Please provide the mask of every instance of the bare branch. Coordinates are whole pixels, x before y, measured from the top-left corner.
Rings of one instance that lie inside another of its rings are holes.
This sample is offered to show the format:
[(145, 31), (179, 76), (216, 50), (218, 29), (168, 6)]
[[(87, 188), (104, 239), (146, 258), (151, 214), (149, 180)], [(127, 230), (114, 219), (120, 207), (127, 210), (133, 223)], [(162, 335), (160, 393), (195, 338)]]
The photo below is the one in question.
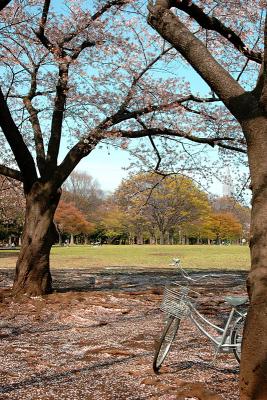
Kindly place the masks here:
[(23, 182), (23, 178), (21, 172), (17, 170), (7, 167), (3, 165), (0, 165), (0, 174), (13, 179), (18, 180), (18, 181)]

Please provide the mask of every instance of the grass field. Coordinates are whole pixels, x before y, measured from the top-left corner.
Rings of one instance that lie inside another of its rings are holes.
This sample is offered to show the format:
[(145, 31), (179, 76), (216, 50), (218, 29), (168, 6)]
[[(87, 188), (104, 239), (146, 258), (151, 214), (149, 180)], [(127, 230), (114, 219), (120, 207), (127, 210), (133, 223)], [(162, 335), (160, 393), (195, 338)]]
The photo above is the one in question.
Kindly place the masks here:
[[(214, 269), (241, 269), (245, 270), (249, 269), (249, 250), (247, 246), (205, 246), (167, 245), (117, 246), (106, 245), (97, 247), (87, 246), (57, 247), (52, 248), (51, 261), (52, 268), (93, 268), (122, 267), (131, 268), (135, 267), (168, 268), (172, 258), (181, 258), (183, 266), (187, 268)], [(15, 267), (16, 257), (16, 252), (0, 251), (0, 268), (11, 267)]]

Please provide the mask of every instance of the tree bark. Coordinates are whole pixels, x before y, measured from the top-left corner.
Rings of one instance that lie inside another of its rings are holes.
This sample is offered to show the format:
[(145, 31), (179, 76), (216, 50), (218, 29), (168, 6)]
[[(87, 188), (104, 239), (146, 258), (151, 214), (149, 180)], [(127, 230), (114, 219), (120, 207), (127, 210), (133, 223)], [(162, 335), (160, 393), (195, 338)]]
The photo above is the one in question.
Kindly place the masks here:
[(50, 293), (52, 292), (52, 281), (49, 264), (50, 250), (58, 235), (57, 231), (53, 222), (54, 213), (58, 204), (61, 192), (60, 190), (52, 189), (52, 186), (48, 183), (35, 182), (30, 191), (26, 196), (26, 209), (25, 222), (23, 231), (21, 248), (16, 266), (16, 270), (13, 288), (13, 295), (25, 294), (29, 296), (37, 296)]
[(247, 284), (250, 303), (244, 331), (240, 372), (240, 400), (262, 400), (267, 399), (267, 342), (266, 338), (267, 326), (267, 214), (267, 160), (265, 156), (267, 149), (267, 118), (263, 116), (245, 122), (243, 125), (244, 132), (248, 138), (248, 154), (251, 177), (252, 197), (252, 209), (250, 242), (251, 262), (251, 270), (248, 276)]

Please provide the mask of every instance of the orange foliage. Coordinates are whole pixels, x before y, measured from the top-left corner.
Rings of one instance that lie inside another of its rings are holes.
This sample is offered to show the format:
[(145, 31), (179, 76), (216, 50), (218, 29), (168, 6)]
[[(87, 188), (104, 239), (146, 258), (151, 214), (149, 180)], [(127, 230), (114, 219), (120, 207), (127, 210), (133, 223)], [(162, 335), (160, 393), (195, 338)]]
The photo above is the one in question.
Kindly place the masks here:
[(87, 221), (84, 215), (81, 211), (77, 209), (73, 203), (67, 203), (63, 201), (60, 201), (59, 205), (55, 214), (55, 221), (61, 233), (66, 233), (70, 234), (77, 235), (81, 233), (91, 233), (93, 229), (93, 224)]

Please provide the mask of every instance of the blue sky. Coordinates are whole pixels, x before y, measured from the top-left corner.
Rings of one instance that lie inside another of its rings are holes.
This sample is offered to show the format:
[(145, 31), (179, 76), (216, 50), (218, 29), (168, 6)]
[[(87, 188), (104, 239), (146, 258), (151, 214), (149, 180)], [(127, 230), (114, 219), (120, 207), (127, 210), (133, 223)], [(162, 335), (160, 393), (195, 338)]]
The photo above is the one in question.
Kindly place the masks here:
[(101, 188), (105, 191), (112, 191), (118, 187), (122, 179), (127, 177), (127, 171), (122, 169), (125, 168), (129, 165), (130, 161), (130, 157), (128, 152), (122, 150), (111, 148), (109, 149), (103, 148), (101, 149), (96, 149), (88, 156), (81, 161), (75, 170), (78, 171), (85, 171), (95, 179), (97, 180)]
[[(128, 173), (127, 168), (131, 161), (131, 157), (127, 150), (116, 149), (111, 146), (108, 148), (104, 146), (102, 148), (93, 150), (91, 154), (83, 159), (78, 165), (75, 170), (87, 173), (97, 180), (102, 190), (110, 192), (114, 191), (119, 185), (122, 179), (127, 177)], [(209, 188), (209, 192), (219, 195), (223, 195), (223, 184), (218, 181), (212, 184)], [(225, 170), (225, 175), (229, 174), (229, 170)]]

